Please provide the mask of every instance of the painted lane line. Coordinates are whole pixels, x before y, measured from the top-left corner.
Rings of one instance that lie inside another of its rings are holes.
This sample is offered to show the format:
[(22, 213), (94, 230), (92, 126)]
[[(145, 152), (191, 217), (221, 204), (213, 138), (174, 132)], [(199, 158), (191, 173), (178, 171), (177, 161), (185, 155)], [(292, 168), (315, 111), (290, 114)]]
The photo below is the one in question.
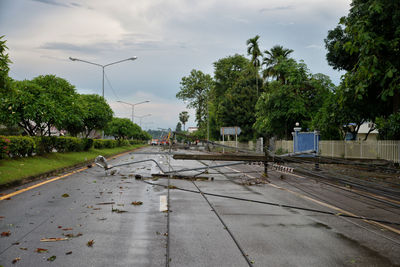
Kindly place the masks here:
[(65, 174), (61, 176), (56, 177), (43, 182), (30, 186), (26, 188), (21, 189), (12, 193), (0, 197), (0, 201), (14, 196), (30, 190), (41, 186), (51, 182), (56, 181), (60, 179), (82, 171), (88, 169), (88, 167), (84, 167), (84, 168), (79, 169), (69, 173)]
[(168, 211), (167, 195), (166, 197), (166, 195), (162, 195), (161, 197), (160, 195), (160, 212), (163, 212)]
[[(75, 174), (88, 169), (88, 167), (83, 167), (83, 168), (73, 171), (57, 177), (47, 180), (43, 182), (38, 183), (34, 185), (21, 189), (14, 192), (0, 197), (0, 201), (14, 196), (30, 190), (41, 186), (51, 182), (53, 182), (65, 177)], [(132, 151), (128, 151), (108, 158), (109, 159), (114, 159), (125, 155), (131, 152)]]
[[(301, 198), (311, 201), (320, 205), (337, 211), (341, 213), (353, 216), (361, 217), (363, 217), (347, 211), (340, 208), (321, 201), (315, 199), (302, 194), (297, 192), (295, 192), (286, 188), (281, 187), (271, 183), (268, 183), (267, 185), (290, 193), (295, 195)], [(393, 232), (400, 235), (400, 230), (397, 229), (383, 224), (378, 222), (371, 221), (364, 219), (363, 221), (367, 223), (375, 225)], [(243, 174), (251, 178), (255, 178), (254, 177), (247, 174)], [(225, 167), (233, 170), (235, 170), (229, 167)], [(291, 174), (290, 175), (297, 176), (299, 175)]]

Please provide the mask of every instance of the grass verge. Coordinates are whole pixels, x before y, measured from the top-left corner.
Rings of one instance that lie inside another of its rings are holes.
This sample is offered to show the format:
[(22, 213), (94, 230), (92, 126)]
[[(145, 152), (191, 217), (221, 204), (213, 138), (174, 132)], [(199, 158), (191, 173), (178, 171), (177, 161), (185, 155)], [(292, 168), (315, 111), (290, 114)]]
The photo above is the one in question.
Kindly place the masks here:
[(10, 159), (4, 159), (0, 161), (0, 186), (16, 183), (25, 179), (43, 175), (43, 174), (63, 169), (94, 160), (98, 155), (106, 156), (110, 156), (144, 146), (145, 145), (133, 145), (129, 146), (105, 149), (92, 149), (88, 151), (82, 152), (52, 153), (41, 156), (36, 156), (24, 158)]

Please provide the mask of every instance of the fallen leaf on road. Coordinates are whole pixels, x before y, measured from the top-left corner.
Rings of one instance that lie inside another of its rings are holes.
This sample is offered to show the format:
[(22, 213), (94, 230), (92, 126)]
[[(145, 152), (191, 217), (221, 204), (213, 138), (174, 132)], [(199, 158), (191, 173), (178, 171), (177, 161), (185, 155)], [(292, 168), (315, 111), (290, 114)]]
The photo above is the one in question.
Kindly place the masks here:
[(141, 201), (134, 201), (130, 204), (135, 205), (141, 205), (144, 203)]
[(93, 208), (93, 210), (101, 210), (101, 208)]
[(12, 262), (12, 264), (14, 264), (22, 259), (19, 257), (16, 258), (14, 258)]
[(124, 206), (124, 204), (117, 204), (117, 206)]
[(87, 246), (89, 247), (93, 247), (94, 241), (95, 240), (91, 240), (87, 242)]
[(62, 228), (62, 226), (58, 226), (58, 228)]
[(72, 228), (64, 228), (61, 230), (65, 231), (69, 231), (74, 229)]
[(5, 217), (4, 216), (0, 216), (0, 219), (4, 219)]
[(124, 210), (116, 209), (112, 208), (112, 212), (120, 213), (124, 213), (128, 211)]
[(54, 261), (56, 258), (56, 256), (54, 255), (50, 257), (46, 260), (49, 261)]
[(20, 247), (21, 250), (26, 250), (28, 249), (24, 247)]
[(14, 242), (16, 243), (12, 243), (12, 245), (19, 245), (21, 243), (19, 242)]
[(67, 233), (69, 234), (62, 234), (66, 237), (71, 238), (79, 237), (83, 235), (82, 233), (79, 233), (75, 235), (71, 233)]
[(1, 233), (1, 237), (7, 237), (11, 235), (11, 232), (10, 231), (6, 231)]
[(169, 185), (168, 188), (171, 189), (177, 189), (177, 187), (173, 185)]
[(38, 248), (35, 250), (35, 252), (40, 253), (48, 252), (48, 249)]
[(68, 195), (70, 194), (65, 193), (61, 196), (65, 198), (70, 196)]
[(87, 206), (87, 208), (93, 208), (93, 206)]
[(44, 242), (52, 242), (61, 241), (68, 240), (68, 238), (43, 238), (39, 241)]
[(68, 251), (70, 252), (67, 252), (64, 254), (68, 255), (72, 254), (72, 251)]
[(97, 205), (111, 205), (116, 203), (114, 202), (102, 202), (100, 203), (95, 204)]

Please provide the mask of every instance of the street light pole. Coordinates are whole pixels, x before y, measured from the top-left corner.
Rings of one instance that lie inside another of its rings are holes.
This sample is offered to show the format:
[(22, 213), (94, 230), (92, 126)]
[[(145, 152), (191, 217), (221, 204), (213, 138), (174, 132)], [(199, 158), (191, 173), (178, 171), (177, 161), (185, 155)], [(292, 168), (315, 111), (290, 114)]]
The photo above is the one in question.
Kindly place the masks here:
[(151, 101), (146, 100), (148, 101), (143, 101), (138, 103), (132, 104), (127, 102), (121, 101), (117, 101), (117, 102), (126, 104), (131, 106), (132, 108), (132, 116), (131, 114), (132, 118), (132, 122), (134, 123), (134, 116), (135, 118), (134, 113), (134, 106), (137, 105), (150, 102)]
[(78, 61), (93, 65), (98, 66), (102, 68), (102, 96), (104, 99), (104, 83), (105, 71), (105, 67), (116, 64), (126, 61), (132, 60), (132, 61), (137, 59), (137, 57), (135, 56), (133, 57), (118, 61), (103, 65), (95, 63), (89, 61), (83, 60), (76, 58), (69, 57), (70, 60), (73, 61)]
[(140, 118), (140, 126), (141, 128), (142, 118), (147, 117), (153, 115), (151, 114), (145, 114), (147, 115), (137, 116), (135, 117)]

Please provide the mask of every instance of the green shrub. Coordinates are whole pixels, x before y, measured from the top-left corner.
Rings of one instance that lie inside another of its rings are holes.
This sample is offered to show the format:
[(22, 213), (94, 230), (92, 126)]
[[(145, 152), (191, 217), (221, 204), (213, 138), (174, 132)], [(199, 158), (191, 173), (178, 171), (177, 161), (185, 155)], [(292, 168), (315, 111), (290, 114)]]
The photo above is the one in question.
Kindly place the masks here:
[(57, 142), (57, 137), (53, 136), (41, 136), (39, 137), (33, 137), (36, 144), (36, 153), (40, 155), (44, 155), (42, 154), (53, 152), (53, 148), (54, 150)]
[(130, 145), (142, 144), (146, 142), (142, 140), (138, 140), (136, 139), (134, 140), (129, 140)]
[(94, 143), (94, 148), (100, 149), (103, 148), (114, 148), (118, 146), (118, 142), (117, 140), (105, 139), (95, 139), (93, 145)]
[(84, 143), (83, 139), (78, 138), (74, 137), (58, 137), (56, 140), (54, 148), (58, 151), (56, 152), (76, 152), (83, 151), (84, 149)]
[(117, 146), (119, 147), (123, 146), (127, 146), (130, 145), (130, 144), (129, 140), (121, 139), (117, 141)]
[(83, 150), (86, 151), (87, 151), (93, 147), (93, 143), (94, 143), (93, 139), (89, 138), (82, 139), (83, 143), (84, 141)]
[(11, 141), (7, 138), (3, 136), (0, 136), (0, 159), (5, 158), (9, 152), (9, 146)]
[(10, 139), (8, 156), (11, 157), (21, 157), (32, 156), (33, 153), (36, 152), (36, 144), (33, 138), (32, 137), (24, 136), (10, 136), (6, 138)]

